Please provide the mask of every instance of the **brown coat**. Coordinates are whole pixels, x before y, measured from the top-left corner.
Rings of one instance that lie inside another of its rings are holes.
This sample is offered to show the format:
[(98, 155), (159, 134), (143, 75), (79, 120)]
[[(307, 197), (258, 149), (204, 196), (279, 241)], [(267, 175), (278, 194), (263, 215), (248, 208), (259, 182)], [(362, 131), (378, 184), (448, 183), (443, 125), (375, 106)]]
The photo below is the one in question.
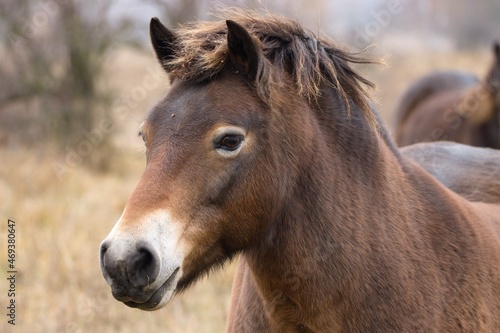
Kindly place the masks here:
[(151, 37), (158, 58), (173, 80), (167, 96), (151, 111), (140, 129), (146, 145), (147, 167), (118, 222), (100, 248), (101, 268), (115, 298), (129, 306), (147, 310), (160, 309), (177, 293), (239, 253), (240, 260), (234, 283), (227, 332), (247, 332), (440, 333), (495, 333), (500, 325), (500, 205), (467, 200), (442, 185), (438, 180), (398, 151), (366, 99), (362, 85), (370, 83), (350, 68), (351, 63), (366, 62), (286, 19), (230, 12), (232, 20), (195, 24), (171, 31), (154, 18), (151, 23)]

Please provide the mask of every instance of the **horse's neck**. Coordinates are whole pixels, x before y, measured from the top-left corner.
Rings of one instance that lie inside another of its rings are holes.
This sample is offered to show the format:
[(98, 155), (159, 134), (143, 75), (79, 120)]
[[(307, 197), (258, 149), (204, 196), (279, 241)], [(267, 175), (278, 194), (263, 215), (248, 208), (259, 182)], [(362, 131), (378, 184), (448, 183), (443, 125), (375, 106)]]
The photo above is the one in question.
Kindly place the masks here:
[[(415, 227), (403, 220), (405, 216), (418, 217), (416, 212), (407, 207), (419, 206), (407, 195), (410, 191), (399, 161), (400, 157), (395, 154), (388, 138), (378, 134), (366, 124), (364, 130), (373, 132), (355, 131), (357, 119), (353, 119), (353, 123), (330, 133), (327, 142), (317, 143), (331, 150), (325, 155), (323, 150), (308, 160), (308, 167), (300, 177), (281, 214), (258, 244), (244, 254), (254, 276), (260, 295), (272, 312), (281, 312), (289, 315), (298, 307), (312, 314), (343, 300), (349, 289), (362, 290), (372, 274), (377, 274), (377, 269), (368, 270), (363, 268), (374, 265), (373, 260), (382, 266), (398, 250), (394, 247), (404, 241), (405, 235), (403, 229)], [(349, 129), (357, 134), (347, 137)]]

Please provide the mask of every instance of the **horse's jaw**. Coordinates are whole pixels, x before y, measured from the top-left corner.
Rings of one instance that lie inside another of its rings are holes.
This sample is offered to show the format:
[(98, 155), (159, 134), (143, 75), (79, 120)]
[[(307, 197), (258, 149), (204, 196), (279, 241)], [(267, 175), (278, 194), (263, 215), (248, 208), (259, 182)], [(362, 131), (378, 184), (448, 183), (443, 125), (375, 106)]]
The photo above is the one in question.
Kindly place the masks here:
[(129, 307), (136, 308), (147, 311), (154, 311), (160, 309), (169, 303), (172, 299), (176, 293), (177, 287), (178, 282), (182, 275), (182, 272), (180, 268), (177, 268), (167, 279), (151, 296), (146, 302), (142, 303), (138, 303), (134, 301), (124, 301), (123, 303)]

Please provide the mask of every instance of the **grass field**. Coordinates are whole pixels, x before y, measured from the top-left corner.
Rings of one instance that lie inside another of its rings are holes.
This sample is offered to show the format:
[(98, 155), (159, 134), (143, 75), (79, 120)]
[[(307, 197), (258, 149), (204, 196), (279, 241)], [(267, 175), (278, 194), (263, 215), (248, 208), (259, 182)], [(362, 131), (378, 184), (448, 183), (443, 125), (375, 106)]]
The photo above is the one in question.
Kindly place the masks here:
[[(8, 284), (3, 274), (0, 278), (0, 295), (2, 314), (0, 324), (0, 332), (159, 332), (192, 332), (203, 333), (223, 331), (226, 318), (234, 264), (204, 280), (163, 309), (152, 313), (131, 309), (113, 299), (108, 286), (102, 277), (98, 262), (99, 245), (119, 217), (128, 197), (141, 175), (145, 162), (141, 140), (136, 136), (138, 124), (152, 105), (166, 92), (166, 79), (160, 75), (156, 85), (137, 101), (126, 116), (117, 120), (114, 142), (118, 148), (108, 172), (95, 172), (83, 167), (74, 167), (59, 178), (54, 170), (54, 163), (64, 161), (65, 155), (57, 154), (44, 145), (27, 147), (12, 143), (0, 145), (0, 217), (2, 221), (0, 237), (1, 250), (0, 265), (3, 273), (7, 271), (6, 246), (8, 217), (16, 221), (17, 259), (16, 304), (17, 308), (16, 327), (8, 325), (5, 313)], [(487, 49), (476, 53), (458, 54), (427, 54), (395, 55), (387, 59), (388, 67), (374, 66), (361, 68), (362, 72), (377, 84), (377, 90), (373, 93), (384, 119), (390, 123), (392, 111), (398, 98), (411, 81), (433, 69), (458, 68), (483, 76), (492, 60)], [(120, 93), (129, 94), (158, 68), (152, 55), (128, 49), (117, 51), (109, 62), (109, 84)], [(19, 135), (23, 128), (11, 128), (12, 133), (1, 133), (6, 137)], [(0, 123), (3, 116), (0, 112)]]

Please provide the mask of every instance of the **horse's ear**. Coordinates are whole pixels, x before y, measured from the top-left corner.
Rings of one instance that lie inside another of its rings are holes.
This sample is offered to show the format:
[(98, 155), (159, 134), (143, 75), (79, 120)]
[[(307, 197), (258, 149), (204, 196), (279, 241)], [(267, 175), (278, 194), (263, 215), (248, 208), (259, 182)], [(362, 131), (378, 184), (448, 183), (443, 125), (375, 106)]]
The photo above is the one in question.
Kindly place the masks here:
[(497, 58), (500, 59), (500, 42), (496, 41), (494, 44), (494, 52)]
[(258, 48), (248, 31), (240, 25), (233, 21), (227, 19), (226, 23), (228, 28), (227, 38), (230, 61), (239, 69), (243, 70), (250, 80), (253, 81), (256, 79), (258, 70), (259, 58)]
[(173, 58), (175, 54), (174, 45), (176, 38), (175, 34), (163, 25), (157, 17), (153, 17), (150, 22), (150, 36), (153, 47), (157, 57), (161, 65), (166, 69), (165, 65), (165, 61)]

